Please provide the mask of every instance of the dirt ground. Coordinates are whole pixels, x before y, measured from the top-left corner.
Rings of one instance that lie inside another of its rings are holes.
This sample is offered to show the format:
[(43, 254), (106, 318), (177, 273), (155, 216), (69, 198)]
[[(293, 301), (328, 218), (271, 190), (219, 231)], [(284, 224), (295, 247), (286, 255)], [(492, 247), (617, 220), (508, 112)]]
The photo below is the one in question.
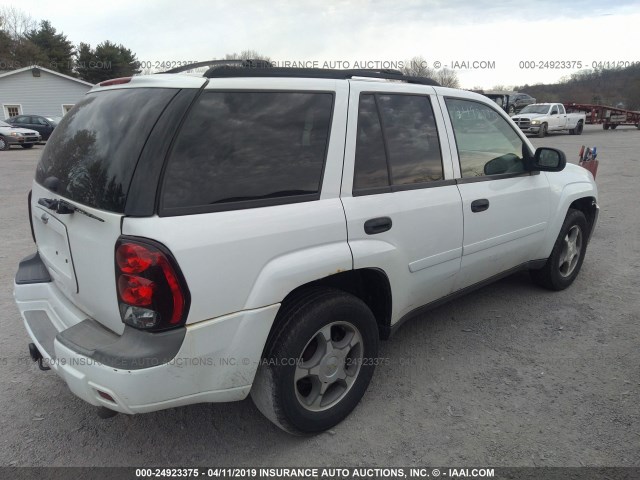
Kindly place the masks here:
[(53, 372), (41, 372), (28, 358), (27, 345), (29, 341), (12, 298), (13, 278), (19, 260), (34, 251), (26, 211), (26, 197), (42, 146), (0, 152), (0, 276), (0, 465), (35, 466), (410, 466), (640, 466), (640, 216), (638, 212), (640, 173), (640, 131), (628, 126), (605, 132), (601, 127), (588, 126), (582, 136), (556, 134), (532, 143), (562, 148), (574, 163), (581, 144), (597, 145), (601, 162), (597, 180), (600, 192), (601, 216), (580, 275), (569, 290), (554, 294), (531, 285), (527, 274), (515, 275), (437, 309), (402, 327), (395, 337), (382, 344), (381, 356), (389, 360), (377, 369), (367, 395), (353, 413), (332, 431), (308, 438), (290, 437), (261, 416), (250, 400), (228, 404), (199, 405), (135, 416), (119, 415), (109, 420), (99, 420), (94, 408), (74, 396)]

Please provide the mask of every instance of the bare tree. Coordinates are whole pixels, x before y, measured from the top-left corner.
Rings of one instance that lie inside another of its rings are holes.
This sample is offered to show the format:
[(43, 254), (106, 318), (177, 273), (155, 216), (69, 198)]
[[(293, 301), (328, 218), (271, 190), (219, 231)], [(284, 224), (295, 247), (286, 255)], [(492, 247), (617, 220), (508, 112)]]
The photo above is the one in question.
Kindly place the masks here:
[(447, 68), (443, 68), (437, 71), (434, 79), (442, 86), (452, 88), (459, 88), (460, 84), (459, 80), (455, 71)]
[(156, 69), (152, 67), (141, 68), (141, 72), (135, 75), (150, 75), (156, 73)]
[(15, 41), (19, 41), (25, 38), (25, 37), (28, 32), (37, 28), (37, 22), (30, 16), (26, 13), (14, 7), (0, 7), (0, 28)]
[(513, 86), (507, 86), (500, 84), (498, 85), (494, 85), (491, 90), (497, 92), (506, 92), (513, 91), (515, 87)]
[(28, 39), (28, 33), (38, 27), (37, 23), (34, 19), (24, 12), (14, 7), (0, 7), (0, 58), (5, 59), (6, 66), (10, 69), (14, 69), (37, 64), (47, 64), (47, 58), (37, 46)]
[(263, 60), (269, 62), (271, 61), (270, 57), (261, 54), (255, 50), (247, 49), (249, 50), (244, 50), (239, 53), (226, 54), (223, 60)]
[(411, 76), (427, 78), (434, 78), (436, 74), (436, 70), (428, 66), (428, 62), (421, 56), (415, 56), (409, 60), (405, 61), (403, 66), (401, 70), (404, 75)]

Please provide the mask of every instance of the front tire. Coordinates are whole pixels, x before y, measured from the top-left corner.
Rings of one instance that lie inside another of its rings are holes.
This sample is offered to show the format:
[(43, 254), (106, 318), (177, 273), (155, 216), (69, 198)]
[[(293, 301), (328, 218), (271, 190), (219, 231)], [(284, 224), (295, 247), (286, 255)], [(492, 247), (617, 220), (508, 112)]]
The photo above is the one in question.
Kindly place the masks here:
[(530, 274), (534, 282), (548, 289), (557, 291), (565, 289), (571, 285), (580, 271), (585, 255), (589, 231), (585, 215), (580, 210), (570, 209), (566, 217), (551, 254), (542, 268), (538, 270), (531, 270)]
[(538, 138), (544, 138), (547, 132), (547, 124), (545, 123), (543, 123), (538, 131), (538, 135), (537, 133)]
[(8, 142), (4, 137), (0, 136), (0, 151), (7, 150), (10, 148), (10, 144)]
[(27, 149), (29, 149), (33, 147), (35, 145), (33, 144), (21, 144), (22, 148)]
[(265, 354), (256, 374), (251, 393), (255, 405), (268, 419), (287, 432), (300, 435), (317, 433), (333, 427), (345, 418), (356, 406), (366, 391), (374, 371), (378, 353), (378, 332), (376, 320), (371, 311), (363, 301), (354, 296), (335, 289), (316, 287), (308, 290), (282, 306), (265, 350)]

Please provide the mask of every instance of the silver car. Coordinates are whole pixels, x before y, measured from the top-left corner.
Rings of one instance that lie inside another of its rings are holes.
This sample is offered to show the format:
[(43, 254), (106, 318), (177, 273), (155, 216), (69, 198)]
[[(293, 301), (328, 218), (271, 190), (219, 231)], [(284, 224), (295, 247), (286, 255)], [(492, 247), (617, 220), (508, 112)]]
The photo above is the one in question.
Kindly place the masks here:
[(39, 132), (24, 128), (13, 126), (3, 121), (0, 121), (0, 150), (8, 150), (11, 145), (19, 145), (26, 149), (31, 148), (37, 143), (41, 141), (42, 138)]

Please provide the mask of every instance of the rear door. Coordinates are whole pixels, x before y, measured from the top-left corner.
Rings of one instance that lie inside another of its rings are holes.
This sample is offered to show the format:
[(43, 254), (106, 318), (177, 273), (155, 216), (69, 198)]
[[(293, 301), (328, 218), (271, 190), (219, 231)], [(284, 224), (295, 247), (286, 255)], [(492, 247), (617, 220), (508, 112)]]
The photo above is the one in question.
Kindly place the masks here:
[(354, 268), (380, 268), (389, 276), (393, 298), (392, 323), (416, 308), (435, 300), (451, 292), (460, 264), (462, 237), (462, 220), (461, 199), (454, 180), (448, 141), (432, 87), (413, 85), (371, 82), (351, 82), (349, 117), (341, 198), (347, 218), (349, 244), (353, 253)]
[(39, 252), (59, 290), (90, 317), (95, 319), (114, 332), (121, 333), (124, 327), (118, 309), (115, 285), (114, 258), (115, 243), (121, 232), (121, 225), (129, 184), (146, 140), (155, 122), (177, 93), (178, 89), (148, 88), (119, 88), (87, 94), (74, 110), (66, 115), (48, 142), (36, 171), (32, 192), (31, 214)]
[(525, 171), (524, 157), (530, 154), (530, 148), (510, 124), (494, 107), (474, 99), (446, 97), (441, 101), (448, 112), (452, 144), (456, 146), (454, 167), (457, 171), (458, 183), (464, 215), (464, 235), (461, 267), (456, 284), (456, 290), (472, 285), (531, 260), (544, 237), (549, 213), (549, 185), (545, 175)]

